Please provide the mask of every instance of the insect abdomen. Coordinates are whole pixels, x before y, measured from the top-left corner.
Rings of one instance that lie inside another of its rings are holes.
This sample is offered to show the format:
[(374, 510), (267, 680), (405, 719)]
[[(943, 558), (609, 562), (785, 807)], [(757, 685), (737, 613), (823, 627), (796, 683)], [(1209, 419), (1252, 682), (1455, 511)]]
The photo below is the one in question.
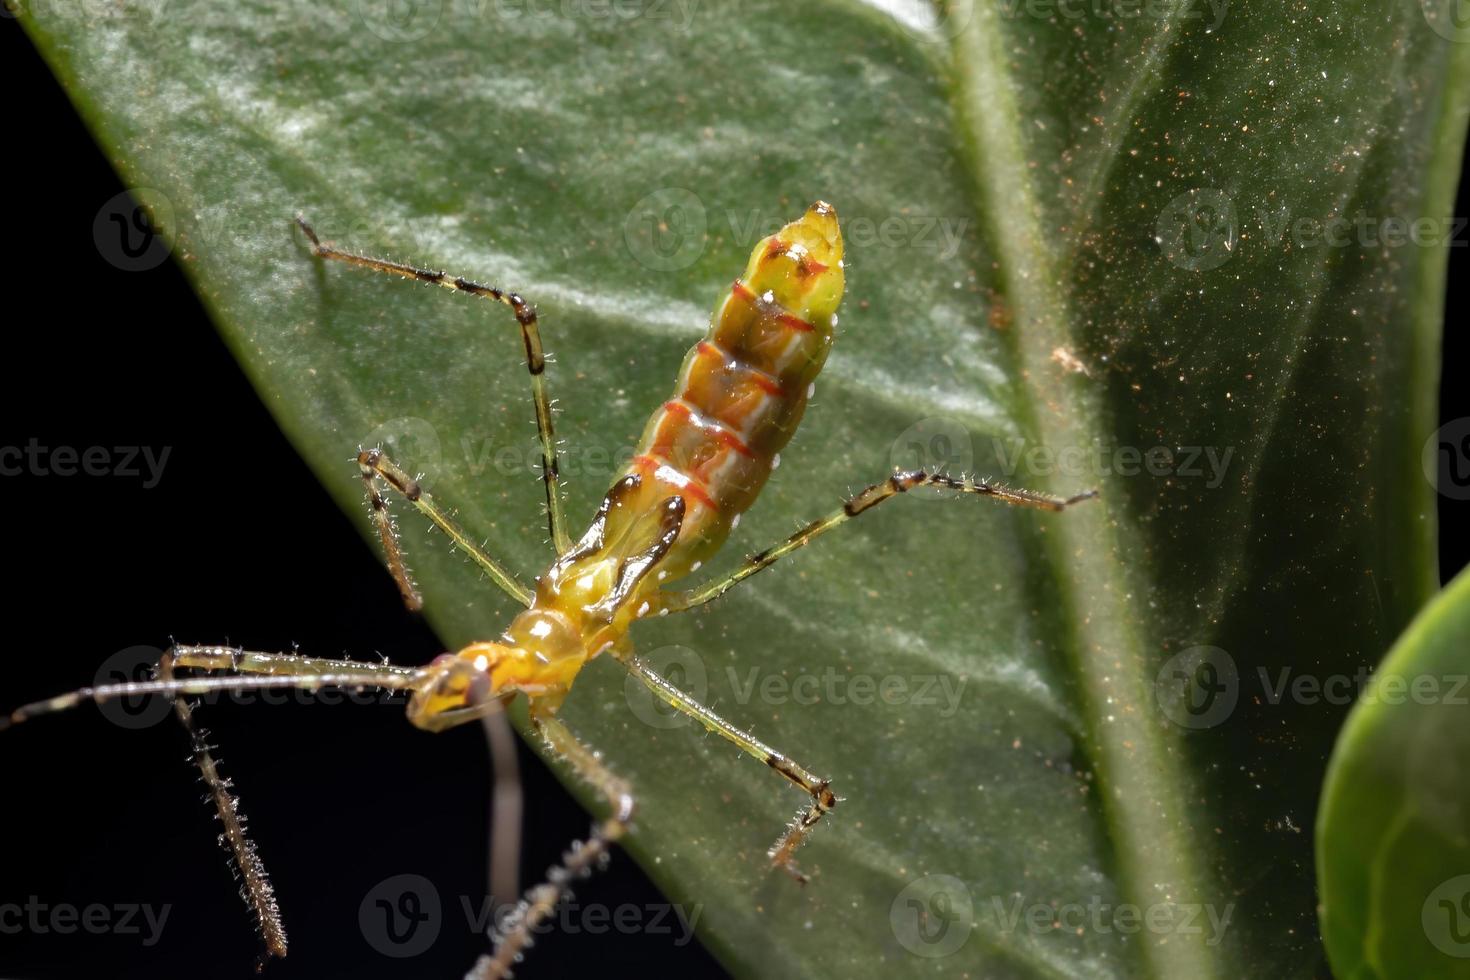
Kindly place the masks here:
[[(700, 557), (722, 542), (735, 518), (752, 504), (773, 468), (774, 457), (790, 440), (804, 411), (810, 387), (824, 363), (831, 345), (844, 281), (841, 237), (835, 210), (819, 201), (800, 218), (756, 245), (743, 276), (735, 282), (716, 313), (707, 335), (686, 355), (675, 392), (649, 420), (630, 470), (655, 479), (658, 495), (684, 495), (688, 512), (679, 542), (690, 557)], [(669, 566), (681, 564), (670, 555)]]

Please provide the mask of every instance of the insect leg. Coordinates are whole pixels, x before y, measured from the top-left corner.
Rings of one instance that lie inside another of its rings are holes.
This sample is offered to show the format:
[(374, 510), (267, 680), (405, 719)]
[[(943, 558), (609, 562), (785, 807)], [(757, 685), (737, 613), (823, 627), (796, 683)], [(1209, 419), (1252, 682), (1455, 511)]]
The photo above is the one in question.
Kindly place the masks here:
[(1088, 491), (1066, 498), (1055, 497), (1026, 490), (1009, 488), (971, 477), (954, 477), (922, 470), (895, 473), (886, 480), (872, 485), (850, 498), (839, 508), (800, 529), (783, 542), (749, 557), (741, 567), (724, 579), (688, 591), (663, 593), (659, 607), (675, 612), (701, 605), (718, 597), (742, 581), (773, 564), (781, 558), (803, 547), (820, 535), (841, 525), (883, 502), (916, 487), (931, 486), (961, 494), (970, 494), (992, 498), (1011, 505), (1056, 511), (1097, 496), (1096, 491)]
[(533, 704), (532, 721), (551, 749), (567, 761), (579, 775), (603, 795), (613, 808), (612, 814), (594, 827), (588, 839), (577, 843), (563, 855), (562, 864), (551, 869), (545, 882), (530, 890), (512, 914), (498, 929), (492, 954), (479, 957), (465, 980), (503, 980), (531, 942), (535, 928), (553, 913), (573, 879), (587, 876), (605, 860), (611, 843), (624, 836), (637, 803), (627, 782), (607, 768), (598, 755), (579, 740), (568, 727), (549, 712), (537, 712)]
[(321, 258), (337, 260), (373, 271), (413, 279), (500, 302), (512, 310), (520, 328), (530, 377), (541, 451), (549, 530), (558, 556), (571, 545), (566, 529), (560, 492), (559, 471), (550, 401), (543, 378), (546, 363), (540, 336), (537, 315), (533, 307), (516, 293), (431, 270), (343, 251), (320, 241), (314, 230), (300, 215), (295, 219), (309, 240), (313, 254)]
[[(194, 725), (193, 708), (185, 698), (174, 698), (173, 705), (176, 716), (189, 738), (191, 760), (199, 771), (222, 826), (220, 842), (230, 854), (242, 883), (240, 893), (255, 918), (256, 927), (264, 948), (257, 962), (258, 970), (270, 957), (283, 958), (287, 955), (287, 939), (273, 887), (254, 843), (246, 836), (246, 819), (237, 796), (232, 794), (233, 782), (221, 774), (208, 740), (209, 732)], [(157, 671), (160, 681), (173, 682), (174, 654), (171, 650), (161, 656)]]
[(445, 533), (483, 569), (500, 588), (524, 605), (530, 605), (533, 595), (509, 571), (474, 542), (417, 481), (411, 477), (378, 448), (360, 451), (357, 461), (368, 497), (373, 519), (386, 553), (388, 566), (409, 608), (416, 611), (422, 607), (422, 599), (407, 568), (388, 509), (387, 501), (379, 490), (379, 478), (399, 493)]
[[(89, 702), (102, 703), (115, 698), (157, 694), (171, 697), (176, 715), (190, 738), (191, 758), (200, 773), (223, 826), (221, 842), (230, 852), (243, 880), (241, 893), (253, 913), (265, 949), (256, 967), (262, 967), (267, 957), (285, 957), (287, 944), (274, 892), (257, 851), (245, 832), (245, 819), (232, 793), (232, 782), (221, 775), (205, 731), (194, 726), (192, 707), (180, 695), (287, 689), (316, 690), (325, 687), (370, 687), (410, 691), (423, 680), (424, 672), (413, 668), (255, 652), (220, 646), (175, 646), (161, 656), (157, 669), (157, 680), (98, 685), (23, 706), (0, 718), (0, 731), (39, 715), (65, 711)], [(174, 674), (175, 667), (231, 671), (232, 675), (178, 678)], [(240, 676), (243, 672), (265, 676)]]
[(786, 832), (770, 849), (769, 854), (773, 864), (780, 867), (803, 884), (808, 880), (792, 861), (793, 854), (823, 816), (834, 808), (838, 800), (829, 788), (829, 780), (819, 777), (750, 734), (734, 726), (688, 695), (634, 656), (618, 660), (664, 702), (695, 719), (709, 731), (719, 734), (781, 774), (809, 794), (812, 802), (799, 812)]

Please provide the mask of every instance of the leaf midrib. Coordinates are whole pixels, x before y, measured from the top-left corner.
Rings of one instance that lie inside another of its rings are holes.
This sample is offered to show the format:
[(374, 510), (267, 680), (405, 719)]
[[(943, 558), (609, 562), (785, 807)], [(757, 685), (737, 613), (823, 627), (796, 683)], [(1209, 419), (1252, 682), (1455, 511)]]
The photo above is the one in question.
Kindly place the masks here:
[[(1089, 738), (1085, 750), (1094, 762), (1102, 810), (1119, 869), (1120, 900), (1144, 906), (1214, 893), (1178, 818), (1186, 811), (1181, 790), (1187, 780), (1182, 753), (1173, 752), (1148, 705), (1147, 649), (1126, 606), (1134, 576), (1120, 557), (1120, 542), (1129, 538), (1121, 493), (1102, 486), (1103, 500), (1051, 521), (1044, 536), (1061, 601), (1059, 609), (1081, 693), (1081, 707)], [(1058, 371), (1050, 352), (1070, 345), (1071, 310), (1057, 287), (1058, 270), (1043, 242), (1037, 189), (1030, 182), (1011, 73), (1003, 48), (1004, 36), (992, 5), (961, 0), (957, 18), (964, 26), (955, 41), (956, 121), (976, 195), (991, 215), (1003, 210), (1008, 215), (1006, 232), (989, 235), (998, 256), (1002, 289), (1014, 311), (1020, 372), (1018, 406), (1043, 446), (1092, 446), (1104, 435), (1095, 421), (1102, 413), (1077, 383), (1048, 392), (1040, 389)], [(1218, 977), (1215, 958), (1194, 942), (1143, 943), (1142, 954), (1150, 976)], [(1066, 494), (1077, 490), (1053, 485), (1038, 488)]]

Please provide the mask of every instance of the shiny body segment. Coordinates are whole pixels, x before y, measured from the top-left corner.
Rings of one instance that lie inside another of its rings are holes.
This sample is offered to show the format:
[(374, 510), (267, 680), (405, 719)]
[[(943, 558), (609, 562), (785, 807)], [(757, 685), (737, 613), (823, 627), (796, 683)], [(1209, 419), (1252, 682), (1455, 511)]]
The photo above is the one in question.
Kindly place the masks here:
[(652, 414), (629, 465), (614, 486), (588, 533), (538, 579), (532, 606), (518, 615), (499, 642), (474, 644), (458, 654), (490, 671), (493, 692), (522, 691), (550, 707), (560, 703), (585, 661), (611, 648), (626, 655), (629, 624), (660, 606), (653, 593), (697, 568), (720, 548), (740, 515), (753, 504), (800, 422), (812, 386), (831, 349), (844, 282), (842, 239), (835, 210), (820, 201), (799, 218), (755, 246), (744, 273), (724, 297), (705, 336), (686, 354), (673, 395)]

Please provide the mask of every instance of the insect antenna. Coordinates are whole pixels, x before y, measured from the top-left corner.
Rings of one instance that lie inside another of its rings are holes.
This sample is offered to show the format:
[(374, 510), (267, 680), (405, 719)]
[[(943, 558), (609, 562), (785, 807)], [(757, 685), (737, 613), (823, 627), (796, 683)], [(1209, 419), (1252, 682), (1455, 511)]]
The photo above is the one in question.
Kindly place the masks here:
[(489, 881), (492, 904), (500, 900), (513, 900), (520, 892), (519, 857), (523, 815), (523, 794), (519, 776), (516, 739), (504, 710), (495, 710), (484, 716), (482, 722), (490, 753), (493, 773)]
[[(246, 821), (230, 780), (222, 775), (206, 730), (196, 726), (188, 696), (218, 692), (233, 693), (293, 689), (313, 692), (325, 688), (415, 691), (428, 677), (424, 670), (385, 663), (378, 665), (249, 651), (232, 647), (175, 645), (160, 657), (154, 680), (89, 686), (17, 708), (0, 719), (0, 732), (41, 715), (60, 713), (88, 703), (100, 704), (116, 699), (160, 695), (170, 698), (176, 716), (189, 738), (191, 762), (196, 766), (223, 828), (217, 839), (230, 856), (232, 867), (241, 883), (240, 894), (253, 915), (264, 947), (255, 964), (258, 973), (271, 958), (285, 957), (287, 942), (275, 893), (255, 845), (246, 834)], [(175, 666), (193, 670), (222, 670), (236, 672), (224, 675), (178, 677), (174, 672)]]
[(422, 671), (371, 669), (365, 664), (359, 670), (343, 669), (323, 673), (292, 675), (191, 677), (166, 680), (123, 682), (82, 688), (23, 706), (0, 718), (0, 732), (39, 716), (71, 710), (87, 703), (101, 703), (120, 698), (132, 698), (154, 695), (170, 696), (222, 692), (236, 693), (292, 689), (312, 691), (326, 687), (371, 688), (412, 691), (422, 682)]
[(586, 840), (576, 842), (563, 854), (562, 863), (548, 869), (545, 881), (530, 890), (491, 930), (492, 953), (479, 957), (465, 980), (506, 980), (534, 942), (536, 929), (554, 913), (561, 901), (570, 895), (570, 886), (573, 880), (587, 877), (605, 866), (610, 857), (610, 848), (628, 829), (636, 804), (628, 785), (606, 768), (597, 755), (582, 745), (562, 722), (551, 715), (536, 715), (533, 710), (532, 721), (552, 752), (558, 755), (595, 788), (613, 805), (613, 813), (595, 825)]

